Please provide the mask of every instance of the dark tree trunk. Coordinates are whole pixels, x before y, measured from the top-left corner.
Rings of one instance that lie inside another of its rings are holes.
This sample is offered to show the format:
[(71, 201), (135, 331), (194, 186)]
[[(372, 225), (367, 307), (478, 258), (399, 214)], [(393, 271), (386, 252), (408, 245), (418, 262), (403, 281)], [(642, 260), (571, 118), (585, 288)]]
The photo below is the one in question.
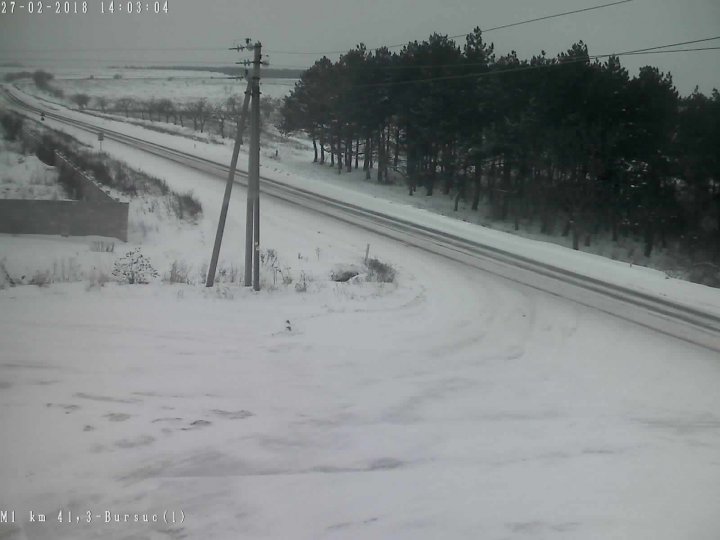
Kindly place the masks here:
[(482, 187), (482, 171), (481, 164), (478, 158), (475, 163), (474, 170), (474, 189), (472, 203), (470, 208), (474, 211), (478, 211)]
[(567, 237), (570, 233), (572, 229), (573, 225), (573, 220), (569, 219), (566, 223), (562, 233), (562, 237)]
[(666, 222), (663, 218), (663, 220), (661, 220), (659, 229), (660, 243), (662, 249), (666, 249), (667, 247), (666, 236)]
[(355, 162), (354, 167), (357, 171), (359, 164), (359, 147), (360, 143), (359, 136), (356, 140), (355, 151)]
[(315, 136), (313, 134), (312, 140), (314, 155), (313, 163), (317, 163), (318, 161), (318, 149), (317, 140)]
[(385, 132), (383, 127), (380, 131), (380, 137), (378, 145), (378, 151), (377, 174), (377, 183), (383, 183), (383, 168), (385, 160), (386, 145), (385, 142)]
[(655, 236), (654, 223), (649, 219), (645, 226), (644, 239), (645, 246), (644, 249), (644, 257), (650, 257), (652, 253), (654, 245), (654, 238)]
[(346, 157), (345, 161), (346, 165), (346, 169), (347, 173), (352, 172), (352, 165), (353, 143), (351, 136), (346, 142)]
[(434, 189), (436, 177), (437, 161), (437, 152), (434, 150), (432, 156), (430, 160), (430, 167), (427, 175), (426, 176), (426, 196), (432, 196)]
[(396, 170), (398, 166), (399, 155), (400, 141), (400, 130), (398, 126), (395, 131), (395, 143), (394, 154), (393, 165)]
[(364, 172), (369, 170), (370, 160), (370, 151), (371, 153), (370, 138), (366, 137), (364, 145), (364, 155), (363, 168)]
[(579, 250), (579, 229), (576, 221), (572, 222), (573, 244), (573, 249), (575, 250)]
[(337, 158), (338, 174), (341, 174), (343, 167), (343, 154), (341, 146), (341, 139), (338, 135), (337, 142), (336, 150), (337, 152)]
[(505, 156), (503, 165), (502, 188), (502, 198), (500, 218), (503, 222), (507, 219), (509, 211), (509, 207), (510, 193), (512, 188), (511, 183), (511, 161)]
[(612, 242), (617, 242), (618, 240), (618, 230), (619, 228), (618, 223), (618, 219), (614, 214), (611, 216)]
[(373, 143), (373, 139), (370, 135), (366, 140), (365, 149), (365, 162), (364, 166), (365, 172), (365, 179), (370, 181), (371, 177), (372, 161)]

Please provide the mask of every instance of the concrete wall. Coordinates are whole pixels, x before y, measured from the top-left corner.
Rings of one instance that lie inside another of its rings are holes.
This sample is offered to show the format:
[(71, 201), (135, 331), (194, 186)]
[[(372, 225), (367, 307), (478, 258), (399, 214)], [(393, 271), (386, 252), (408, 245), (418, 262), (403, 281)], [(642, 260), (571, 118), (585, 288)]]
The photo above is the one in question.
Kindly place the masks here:
[(115, 201), (107, 193), (88, 176), (84, 172), (78, 168), (61, 153), (55, 150), (57, 166), (74, 175), (79, 189), (74, 195), (78, 200), (88, 201), (107, 202)]
[(112, 237), (127, 242), (128, 217), (129, 203), (112, 201), (59, 201), (37, 200), (0, 200), (0, 233), (21, 234), (44, 234), (78, 236), (94, 235)]

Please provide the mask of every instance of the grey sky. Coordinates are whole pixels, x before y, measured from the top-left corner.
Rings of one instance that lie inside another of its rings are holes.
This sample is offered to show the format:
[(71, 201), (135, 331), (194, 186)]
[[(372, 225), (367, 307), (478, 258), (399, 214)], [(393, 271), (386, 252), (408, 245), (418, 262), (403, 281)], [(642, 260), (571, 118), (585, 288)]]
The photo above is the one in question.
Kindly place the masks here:
[[(58, 15), (54, 13), (55, 0), (43, 0), (44, 13), (29, 14), (17, 7), (27, 0), (18, 0), (14, 14), (0, 15), (0, 63), (15, 60), (30, 66), (51, 68), (55, 65), (83, 68), (108, 64), (144, 64), (156, 61), (230, 63), (240, 58), (238, 54), (223, 49), (246, 37), (261, 40), (267, 51), (325, 51), (346, 50), (361, 42), (371, 47), (424, 39), (433, 32), (452, 35), (470, 32), (474, 26), (487, 28), (530, 18), (608, 3), (612, 0), (207, 0), (168, 0), (169, 14), (100, 13), (100, 0), (88, 0), (89, 14)], [(489, 33), (485, 36), (501, 55), (514, 48), (523, 59), (543, 49), (550, 55), (554, 55), (582, 39), (588, 44), (591, 54), (603, 54), (716, 36), (720, 35), (720, 0), (635, 0), (626, 4)], [(633, 73), (642, 65), (650, 64), (672, 72), (676, 85), (682, 94), (688, 94), (696, 84), (707, 94), (715, 87), (720, 88), (720, 50), (699, 52), (658, 54), (622, 58), (622, 63)], [(310, 65), (318, 57), (310, 55), (271, 53), (270, 62), (277, 67)], [(719, 40), (695, 46), (720, 46)]]

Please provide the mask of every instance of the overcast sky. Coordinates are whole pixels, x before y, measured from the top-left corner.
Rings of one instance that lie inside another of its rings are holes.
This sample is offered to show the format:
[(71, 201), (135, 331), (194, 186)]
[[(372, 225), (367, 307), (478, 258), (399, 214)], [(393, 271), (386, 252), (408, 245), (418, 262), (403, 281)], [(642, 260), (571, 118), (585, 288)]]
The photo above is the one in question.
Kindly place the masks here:
[[(43, 13), (27, 14), (26, 0), (17, 0), (14, 14), (0, 14), (0, 62), (18, 61), (28, 66), (50, 68), (54, 66), (90, 68), (105, 64), (145, 64), (157, 61), (231, 63), (241, 56), (224, 49), (249, 37), (261, 41), (275, 67), (311, 65), (318, 56), (273, 51), (319, 52), (346, 50), (361, 42), (371, 47), (424, 39), (434, 32), (451, 35), (467, 33), (475, 26), (489, 28), (522, 20), (608, 3), (613, 0), (203, 0), (168, 0), (168, 14), (152, 14), (154, 0), (142, 0), (142, 8), (149, 2), (151, 12), (131, 15), (118, 11), (102, 14), (100, 0), (88, 0), (88, 14), (55, 14), (55, 0), (43, 0)], [(576, 41), (585, 40), (592, 54), (604, 54), (711, 37), (720, 36), (720, 0), (636, 0), (616, 6), (487, 33), (485, 37), (501, 55), (515, 49), (523, 59), (543, 49), (551, 56), (569, 48)], [(697, 83), (705, 94), (720, 86), (720, 50), (698, 52), (657, 54), (622, 58), (622, 63), (634, 74), (640, 66), (650, 64), (672, 73), (680, 93), (689, 94)], [(694, 47), (720, 46), (720, 40), (689, 46)]]

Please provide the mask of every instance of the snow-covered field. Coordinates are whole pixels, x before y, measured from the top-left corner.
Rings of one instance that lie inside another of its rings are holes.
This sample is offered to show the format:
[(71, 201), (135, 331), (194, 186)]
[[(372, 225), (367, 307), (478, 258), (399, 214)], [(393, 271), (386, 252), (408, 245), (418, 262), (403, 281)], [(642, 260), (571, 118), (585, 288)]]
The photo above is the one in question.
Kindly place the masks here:
[(25, 155), (20, 152), (16, 145), (0, 138), (0, 198), (7, 199), (32, 199), (59, 200), (67, 198), (65, 192), (57, 182), (57, 172), (54, 167), (47, 166), (34, 155)]
[[(92, 251), (94, 239), (0, 235), (0, 258), (13, 272), (73, 265), (82, 281), (0, 289), (0, 510), (16, 511), (16, 523), (0, 524), (1, 538), (299, 538), (716, 539), (720, 533), (720, 393), (720, 363), (713, 353), (472, 269), (269, 198), (262, 201), (262, 247), (277, 251), (278, 267), (294, 281), (284, 286), (266, 265), (263, 291), (256, 294), (230, 282), (204, 289), (200, 278), (211, 251), (224, 182), (107, 140), (103, 150), (165, 180), (175, 191), (193, 190), (205, 211), (196, 227), (138, 213), (128, 246), (116, 241), (115, 253)], [(610, 260), (482, 230), (486, 240), (620, 280), (715, 310), (720, 306), (714, 291)], [(264, 158), (263, 173), (349, 200), (472, 235), (477, 227), (363, 194), (348, 185), (333, 184), (316, 168), (296, 172), (284, 148), (279, 162)], [(195, 285), (156, 282), (143, 286), (96, 283), (90, 271), (111, 273), (113, 261), (138, 244), (163, 277), (180, 262)], [(220, 265), (229, 273), (242, 266), (244, 234), (244, 190), (234, 188)], [(368, 243), (371, 254), (397, 269), (396, 283), (332, 282), (328, 277), (338, 265), (361, 264)], [(230, 149), (148, 131), (143, 137), (226, 161)], [(184, 515), (184, 523), (162, 524), (164, 510)], [(158, 514), (160, 523), (133, 523), (135, 514)], [(29, 523), (29, 511), (46, 513), (47, 523)], [(130, 523), (104, 523), (106, 510), (112, 519), (129, 514)], [(80, 139), (93, 144), (93, 135), (67, 129)], [(140, 127), (117, 128), (138, 134)]]
[[(114, 69), (101, 68), (97, 70), (49, 70), (56, 75), (51, 84), (64, 92), (67, 98), (77, 93), (86, 93), (94, 98), (103, 97), (112, 101), (126, 97), (141, 96), (145, 99), (170, 99), (175, 103), (185, 103), (203, 98), (214, 104), (223, 102), (232, 96), (243, 95), (246, 89), (246, 82), (232, 79), (220, 72), (140, 69)], [(289, 93), (295, 83), (294, 79), (274, 79), (266, 79), (262, 85), (263, 96), (275, 98), (280, 98)], [(29, 93), (40, 95), (54, 101), (58, 99), (38, 91), (31, 79), (23, 79), (16, 83)], [(0, 76), (4, 76), (3, 72), (23, 71), (19, 68), (11, 69), (5, 68), (0, 71)], [(115, 74), (121, 78), (115, 79)]]

